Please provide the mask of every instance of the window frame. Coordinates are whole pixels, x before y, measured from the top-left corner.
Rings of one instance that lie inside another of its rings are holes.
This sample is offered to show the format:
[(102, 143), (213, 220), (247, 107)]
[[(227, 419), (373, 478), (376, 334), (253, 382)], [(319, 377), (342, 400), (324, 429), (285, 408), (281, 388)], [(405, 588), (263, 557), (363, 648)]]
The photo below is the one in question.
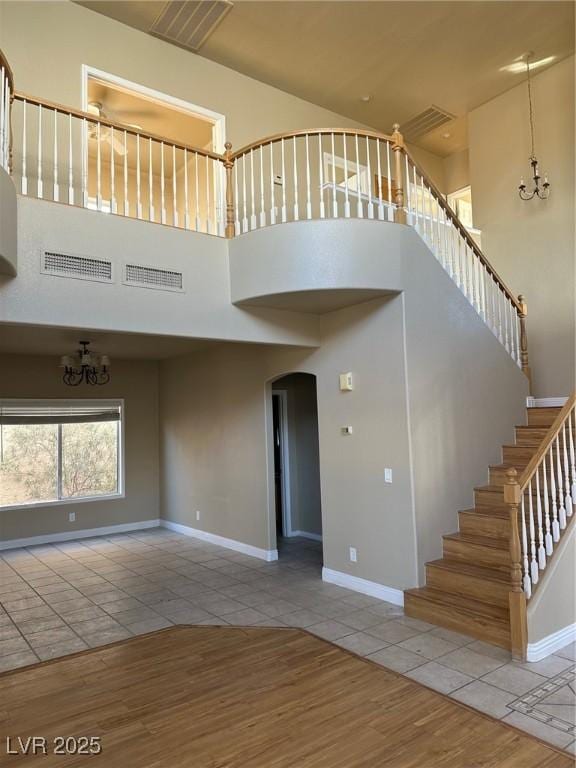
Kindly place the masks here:
[[(1, 398), (0, 403), (13, 404), (25, 404), (31, 407), (46, 407), (52, 405), (57, 405), (63, 407), (81, 404), (88, 406), (120, 407), (120, 418), (118, 422), (119, 427), (117, 435), (117, 489), (116, 493), (41, 501), (26, 502), (18, 504), (0, 505), (0, 514), (5, 511), (28, 509), (35, 509), (45, 507), (55, 507), (64, 505), (105, 501), (125, 498), (125, 402), (123, 398), (101, 399), (77, 398), (50, 398), (46, 399), (28, 398)], [(62, 460), (62, 444), (61, 440), (62, 424), (58, 424), (57, 465), (57, 480), (58, 492), (61, 492), (62, 478), (61, 474)]]

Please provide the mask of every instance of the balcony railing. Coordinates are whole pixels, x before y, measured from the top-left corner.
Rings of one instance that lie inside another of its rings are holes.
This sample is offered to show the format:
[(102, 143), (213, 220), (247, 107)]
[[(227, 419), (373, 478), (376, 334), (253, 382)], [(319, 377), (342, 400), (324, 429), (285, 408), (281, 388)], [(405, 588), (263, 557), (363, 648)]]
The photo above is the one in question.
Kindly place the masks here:
[(448, 274), (529, 379), (525, 318), (527, 308), (522, 296), (516, 298), (497, 273), (432, 182), (408, 153), (398, 126), (391, 135), (357, 130), (327, 129), (292, 132), (265, 138), (235, 152), (228, 142), (223, 154), (176, 142), (85, 112), (16, 92), (8, 64), (0, 52), (1, 95), (0, 116), (0, 165), (11, 172), (18, 191), (24, 195), (229, 238), (268, 226), (302, 220), (351, 218), (407, 224), (415, 229)]

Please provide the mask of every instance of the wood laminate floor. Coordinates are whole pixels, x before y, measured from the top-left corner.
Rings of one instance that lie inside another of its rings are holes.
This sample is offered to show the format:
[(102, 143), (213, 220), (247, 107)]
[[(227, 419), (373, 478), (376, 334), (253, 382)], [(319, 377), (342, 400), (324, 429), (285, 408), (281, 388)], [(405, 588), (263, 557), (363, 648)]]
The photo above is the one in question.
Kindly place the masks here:
[[(100, 766), (107, 768), (377, 768), (572, 768), (574, 759), (521, 732), (459, 704), (412, 681), (298, 629), (207, 627), (176, 627), (0, 675), (0, 766)], [(99, 756), (56, 756), (52, 750), (55, 736), (100, 736), (102, 752)], [(46, 737), (48, 755), (7, 755), (6, 736), (11, 737), (11, 749), (19, 749), (17, 738)]]

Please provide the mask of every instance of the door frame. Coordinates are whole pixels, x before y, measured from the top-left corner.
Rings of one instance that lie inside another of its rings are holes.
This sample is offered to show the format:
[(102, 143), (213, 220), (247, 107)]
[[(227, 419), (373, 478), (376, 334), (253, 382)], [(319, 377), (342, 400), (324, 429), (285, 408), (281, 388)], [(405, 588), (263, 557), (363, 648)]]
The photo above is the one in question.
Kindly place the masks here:
[[(287, 390), (277, 389), (272, 389), (272, 398), (277, 397), (279, 407), (278, 409), (279, 417), (281, 475), (282, 517), (283, 536), (288, 537), (293, 536), (291, 509), (290, 478), (289, 443), (288, 402), (288, 394)], [(276, 438), (273, 433), (273, 440)]]

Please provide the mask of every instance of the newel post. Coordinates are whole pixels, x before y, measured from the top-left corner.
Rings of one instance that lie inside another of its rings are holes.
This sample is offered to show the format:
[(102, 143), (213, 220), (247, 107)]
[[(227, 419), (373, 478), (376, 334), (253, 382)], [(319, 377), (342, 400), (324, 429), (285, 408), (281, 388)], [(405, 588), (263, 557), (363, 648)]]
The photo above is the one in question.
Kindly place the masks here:
[(232, 176), (234, 165), (234, 161), (232, 158), (232, 144), (229, 142), (225, 142), (224, 165), (226, 172), (226, 214), (225, 237), (229, 239), (233, 238), (235, 234), (234, 199), (233, 184)]
[(509, 509), (510, 532), (509, 537), (511, 588), (509, 595), (510, 627), (511, 651), (514, 658), (525, 660), (528, 640), (527, 635), (527, 624), (526, 597), (522, 587), (521, 547), (518, 523), (519, 507), (521, 500), (521, 490), (518, 480), (516, 468), (509, 468), (506, 473), (506, 482), (504, 486), (504, 500)]
[(519, 319), (520, 323), (520, 358), (522, 370), (528, 379), (529, 385), (529, 391), (531, 394), (531, 371), (529, 363), (528, 347), (526, 327), (526, 320), (528, 308), (524, 297), (521, 293), (518, 297), (518, 301), (520, 305)]
[(403, 153), (405, 149), (404, 139), (400, 131), (400, 126), (396, 123), (393, 127), (392, 139), (393, 139), (392, 149), (394, 154), (394, 163), (395, 187), (392, 179), (389, 180), (394, 194), (394, 202), (396, 207), (394, 215), (394, 219), (396, 223), (406, 223), (406, 215), (404, 209), (403, 169)]

